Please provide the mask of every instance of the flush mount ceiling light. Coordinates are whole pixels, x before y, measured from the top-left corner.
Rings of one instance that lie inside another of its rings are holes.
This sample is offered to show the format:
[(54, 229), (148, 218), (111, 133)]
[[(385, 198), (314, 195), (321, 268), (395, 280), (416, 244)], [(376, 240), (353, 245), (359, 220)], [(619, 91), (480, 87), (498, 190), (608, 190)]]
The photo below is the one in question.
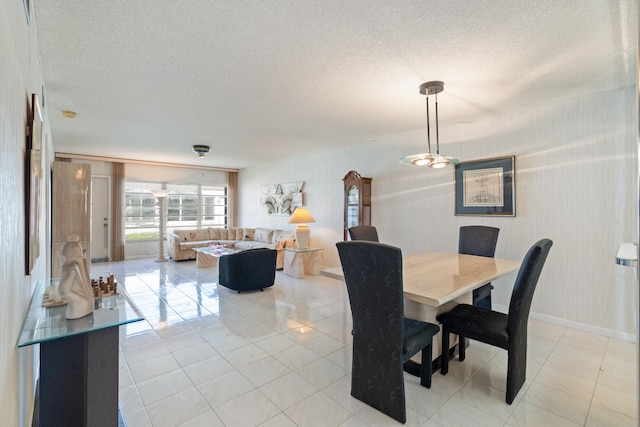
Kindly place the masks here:
[(193, 150), (200, 158), (204, 158), (205, 155), (209, 153), (210, 149), (210, 147), (206, 145), (193, 145)]
[[(444, 156), (439, 153), (439, 142), (438, 103), (437, 94), (444, 90), (444, 82), (440, 81), (432, 81), (421, 84), (419, 88), (420, 93), (426, 96), (427, 130), (428, 152), (407, 156), (400, 160), (401, 164), (417, 166), (427, 166), (435, 168), (441, 168), (450, 165), (455, 165), (459, 163), (459, 160), (451, 157)], [(436, 153), (431, 152), (430, 135), (429, 95), (435, 95), (435, 116), (436, 138)]]

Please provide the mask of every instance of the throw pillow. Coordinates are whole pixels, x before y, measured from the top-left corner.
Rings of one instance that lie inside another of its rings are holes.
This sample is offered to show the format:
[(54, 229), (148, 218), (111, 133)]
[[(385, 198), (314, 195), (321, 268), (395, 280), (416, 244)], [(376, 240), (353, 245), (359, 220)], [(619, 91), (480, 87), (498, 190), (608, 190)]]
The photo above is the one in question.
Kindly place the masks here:
[(201, 241), (208, 240), (209, 238), (208, 230), (206, 229), (195, 229), (197, 230), (192, 230), (189, 232), (189, 236), (188, 241)]
[(243, 231), (244, 236), (243, 240), (253, 241), (254, 240), (255, 232), (256, 231), (255, 228), (244, 228)]
[(220, 228), (210, 227), (208, 229), (209, 240), (220, 240)]
[(189, 232), (185, 230), (175, 230), (174, 233), (175, 234), (180, 237), (180, 241), (187, 241), (189, 234)]
[(257, 241), (265, 243), (271, 243), (272, 233), (273, 235), (273, 230), (269, 229), (261, 228), (256, 228), (254, 236), (254, 240)]
[(272, 237), (272, 242), (270, 243), (277, 243), (282, 240), (285, 240), (291, 237), (292, 237), (292, 231), (282, 230), (275, 230)]
[(242, 228), (236, 228), (235, 239), (236, 240), (243, 240), (244, 238), (244, 229)]

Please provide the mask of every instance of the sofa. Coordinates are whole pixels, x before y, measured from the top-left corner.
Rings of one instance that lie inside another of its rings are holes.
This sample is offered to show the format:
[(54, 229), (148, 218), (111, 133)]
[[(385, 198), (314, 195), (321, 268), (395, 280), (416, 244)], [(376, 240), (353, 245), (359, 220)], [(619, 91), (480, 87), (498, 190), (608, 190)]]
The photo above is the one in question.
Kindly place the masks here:
[(221, 257), (219, 263), (219, 284), (233, 290), (239, 293), (243, 291), (261, 290), (274, 285), (276, 270), (277, 251), (272, 249), (258, 248), (238, 252)]
[(211, 245), (222, 245), (228, 248), (238, 250), (244, 250), (260, 248), (273, 249), (277, 250), (276, 269), (282, 269), (284, 265), (284, 248), (295, 248), (296, 244), (293, 231), (262, 228), (249, 228), (233, 227), (225, 228), (208, 227), (208, 228), (176, 230), (167, 234), (169, 257), (176, 261), (196, 259), (195, 248), (204, 247)]

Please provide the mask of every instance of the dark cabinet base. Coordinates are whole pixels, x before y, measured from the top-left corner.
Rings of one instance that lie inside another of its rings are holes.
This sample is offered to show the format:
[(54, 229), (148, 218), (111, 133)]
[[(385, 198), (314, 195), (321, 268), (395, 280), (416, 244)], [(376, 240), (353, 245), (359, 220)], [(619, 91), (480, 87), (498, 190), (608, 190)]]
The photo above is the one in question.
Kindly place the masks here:
[(39, 427), (54, 426), (63, 426), (114, 427), (119, 425), (118, 401), (119, 345), (119, 327), (112, 327), (40, 343), (40, 376), (38, 388), (38, 412), (37, 419)]

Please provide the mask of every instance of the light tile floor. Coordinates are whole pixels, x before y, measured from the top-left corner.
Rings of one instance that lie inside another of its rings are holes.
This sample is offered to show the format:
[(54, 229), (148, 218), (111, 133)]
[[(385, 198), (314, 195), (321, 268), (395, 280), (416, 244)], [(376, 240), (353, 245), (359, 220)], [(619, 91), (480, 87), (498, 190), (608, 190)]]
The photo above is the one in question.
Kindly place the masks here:
[[(216, 285), (217, 267), (197, 269), (194, 261), (157, 263), (152, 260), (132, 260), (92, 265), (92, 272), (112, 272), (147, 320), (120, 328), (120, 403), (129, 426), (278, 426), (395, 426), (400, 424), (350, 396), (350, 378), (351, 330), (348, 297), (343, 283), (323, 276), (307, 276), (297, 279), (277, 273), (275, 286), (264, 291), (239, 294)], [(635, 344), (530, 319), (527, 380), (513, 404), (505, 404), (506, 352), (477, 342), (472, 342), (464, 362), (452, 361), (447, 377), (435, 372), (431, 390), (421, 387), (418, 378), (405, 374), (407, 425), (431, 427), (466, 426), (637, 426), (637, 360)]]

